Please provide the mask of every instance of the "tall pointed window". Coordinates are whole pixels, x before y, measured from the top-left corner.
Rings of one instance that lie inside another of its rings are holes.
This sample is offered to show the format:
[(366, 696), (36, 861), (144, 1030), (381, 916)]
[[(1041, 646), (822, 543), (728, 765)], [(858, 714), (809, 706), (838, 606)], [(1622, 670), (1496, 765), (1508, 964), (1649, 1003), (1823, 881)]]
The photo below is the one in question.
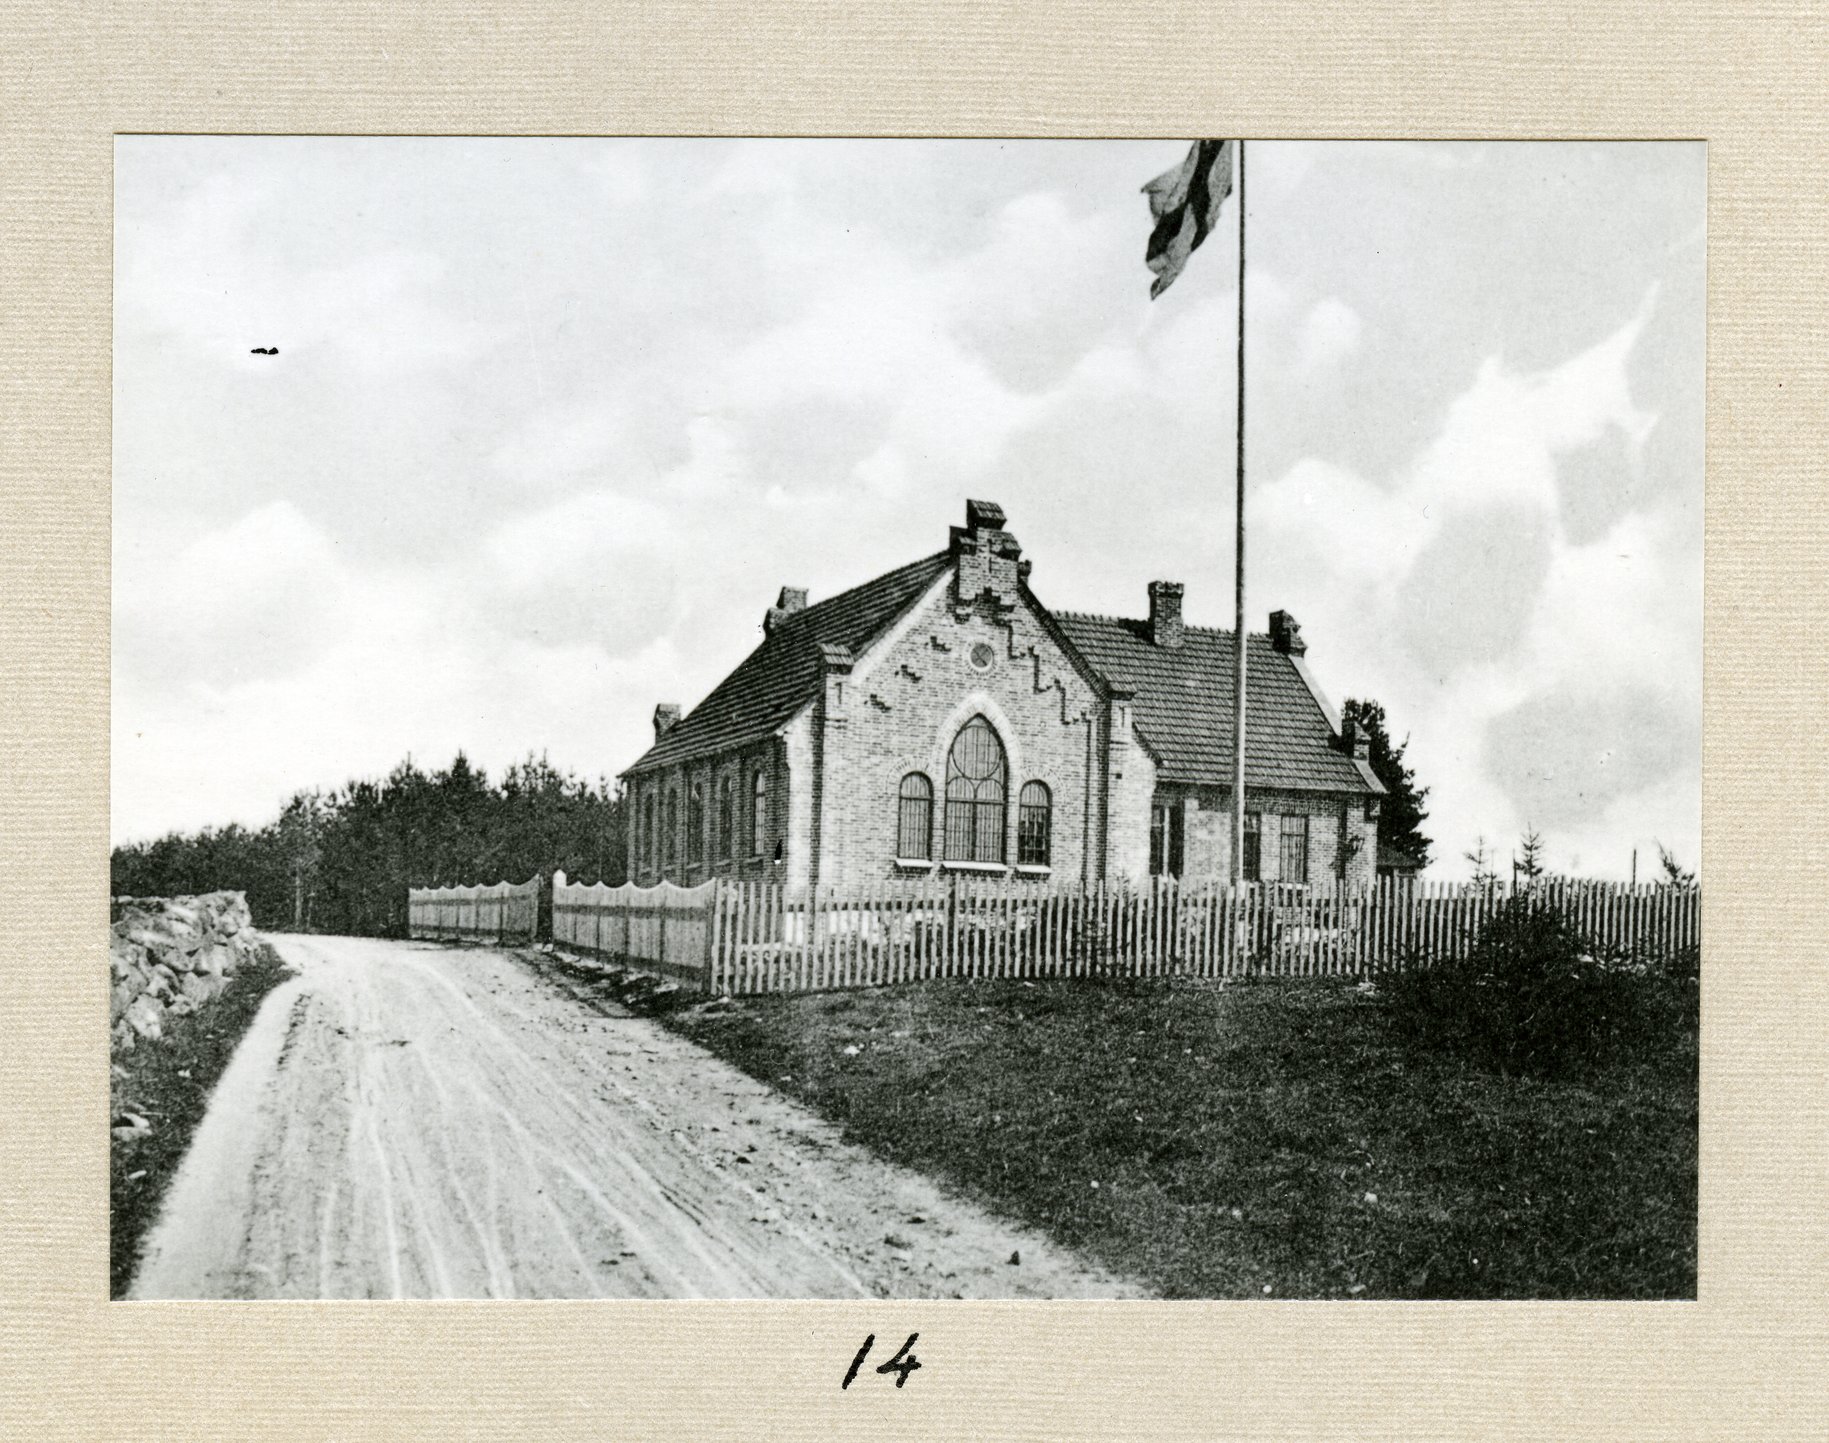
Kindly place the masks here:
[(669, 870), (675, 865), (679, 855), (679, 797), (676, 789), (670, 787), (666, 799), (664, 818), (664, 846), (661, 864), (663, 870)]
[(1051, 793), (1046, 783), (1036, 780), (1024, 784), (1019, 797), (1018, 840), (1018, 864), (1028, 866), (1051, 866)]
[(689, 787), (686, 824), (686, 840), (687, 862), (693, 866), (702, 862), (705, 846), (705, 819), (704, 786), (702, 782), (694, 781)]
[(1242, 866), (1242, 880), (1249, 882), (1261, 881), (1261, 857), (1262, 815), (1257, 812), (1247, 812), (1244, 818)]
[(899, 790), (896, 857), (906, 860), (930, 860), (932, 855), (933, 786), (929, 778), (921, 772), (912, 772), (903, 777)]
[(980, 714), (964, 724), (948, 754), (945, 799), (946, 842), (946, 860), (1001, 864), (1005, 859), (1005, 834), (1007, 771), (1003, 744), (987, 720)]
[(734, 813), (735, 809), (733, 777), (728, 773), (719, 780), (718, 803), (718, 853), (720, 860), (728, 861), (733, 857), (735, 846)]

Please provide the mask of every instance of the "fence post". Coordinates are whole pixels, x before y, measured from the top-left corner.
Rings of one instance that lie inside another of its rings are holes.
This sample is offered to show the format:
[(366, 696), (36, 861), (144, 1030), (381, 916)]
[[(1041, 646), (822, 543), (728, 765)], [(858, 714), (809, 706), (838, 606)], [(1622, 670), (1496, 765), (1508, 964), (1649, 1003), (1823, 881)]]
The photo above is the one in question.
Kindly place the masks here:
[(713, 881), (708, 900), (708, 916), (706, 926), (705, 987), (708, 997), (717, 995), (720, 930), (724, 884), (720, 881)]

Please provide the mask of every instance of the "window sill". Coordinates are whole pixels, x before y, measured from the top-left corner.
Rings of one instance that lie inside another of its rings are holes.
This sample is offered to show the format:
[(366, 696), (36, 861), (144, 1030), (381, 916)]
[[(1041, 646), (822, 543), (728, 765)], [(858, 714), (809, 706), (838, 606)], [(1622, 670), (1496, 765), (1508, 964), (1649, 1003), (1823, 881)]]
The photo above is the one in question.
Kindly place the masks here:
[(1010, 870), (1009, 865), (1002, 863), (980, 862), (946, 859), (941, 864), (942, 870), (986, 874), (1007, 875)]
[(930, 859), (908, 858), (898, 857), (893, 860), (893, 865), (899, 870), (912, 870), (931, 871), (935, 863)]
[(1051, 876), (1052, 870), (1051, 864), (1017, 864), (1014, 869), (1017, 875), (1035, 877), (1046, 877)]

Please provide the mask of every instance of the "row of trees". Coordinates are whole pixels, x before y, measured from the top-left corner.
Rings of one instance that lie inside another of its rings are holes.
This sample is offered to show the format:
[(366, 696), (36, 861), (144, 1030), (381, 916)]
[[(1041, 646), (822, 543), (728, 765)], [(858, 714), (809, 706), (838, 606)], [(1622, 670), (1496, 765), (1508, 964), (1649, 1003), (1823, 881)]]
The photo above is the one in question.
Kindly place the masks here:
[[(1533, 827), (1525, 830), (1511, 859), (1512, 883), (1531, 883), (1547, 876), (1546, 843), (1540, 832)], [(1462, 856), (1472, 867), (1472, 880), (1477, 884), (1492, 886), (1500, 880), (1499, 859), (1482, 834)], [(1695, 885), (1696, 877), (1694, 870), (1683, 866), (1675, 854), (1658, 841), (1658, 874), (1651, 879), (1664, 886), (1680, 888)]]
[(372, 935), (403, 934), (407, 887), (515, 880), (560, 868), (578, 880), (619, 884), (626, 879), (619, 803), (609, 782), (592, 783), (551, 766), (543, 755), (514, 764), (495, 785), (460, 752), (448, 768), (429, 774), (407, 759), (381, 781), (353, 781), (332, 792), (305, 791), (290, 798), (275, 821), (256, 831), (234, 825), (114, 849), (110, 884), (115, 895), (175, 895), (226, 889), (246, 891), (257, 926)]

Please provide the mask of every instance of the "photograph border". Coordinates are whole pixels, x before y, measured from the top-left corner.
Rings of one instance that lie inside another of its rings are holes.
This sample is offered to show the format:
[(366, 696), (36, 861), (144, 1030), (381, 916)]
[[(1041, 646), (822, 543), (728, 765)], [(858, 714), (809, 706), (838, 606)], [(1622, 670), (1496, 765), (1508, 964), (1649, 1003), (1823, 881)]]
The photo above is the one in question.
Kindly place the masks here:
[[(1812, 1436), (1829, 1405), (1822, 1307), (1829, 1244), (1824, 907), (1809, 884), (1826, 853), (1819, 699), (1828, 694), (1828, 505), (1816, 485), (1829, 426), (1821, 236), (1829, 233), (1825, 20), (1807, 13), (1742, 21), (1727, 7), (1525, 7), (1506, 18), (1410, 0), (1327, 19), (1305, 6), (843, 6), (449, 7), (168, 5), (153, 19), (57, 3), (8, 6), (0, 63), (0, 355), (0, 779), (0, 1437), (231, 1439), (781, 1437), (1667, 1438)], [(106, 930), (109, 753), (111, 212), (114, 136), (124, 133), (909, 135), (1706, 139), (1709, 263), (1704, 730), (1704, 936), (1699, 1280), (1695, 1303), (108, 1303)], [(923, 1368), (902, 1388), (838, 1388), (861, 1338), (917, 1332)]]

